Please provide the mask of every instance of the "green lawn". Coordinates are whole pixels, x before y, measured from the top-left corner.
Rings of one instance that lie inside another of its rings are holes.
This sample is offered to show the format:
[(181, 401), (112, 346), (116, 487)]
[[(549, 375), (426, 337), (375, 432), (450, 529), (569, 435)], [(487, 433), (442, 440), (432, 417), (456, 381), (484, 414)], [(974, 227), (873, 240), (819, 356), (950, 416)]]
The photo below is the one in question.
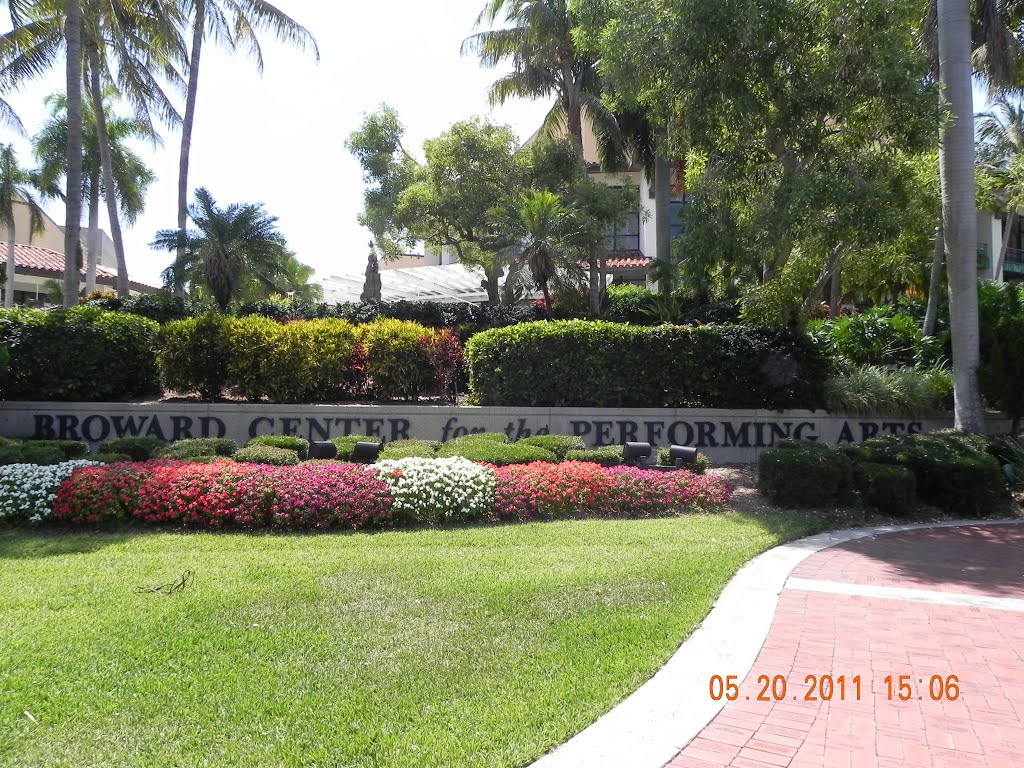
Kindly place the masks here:
[[(356, 535), (260, 535), (188, 533), (69, 534), (0, 530), (0, 766), (151, 766), (158, 768), (289, 766), (346, 767), (522, 766), (581, 729), (647, 679), (705, 616), (723, 585), (745, 560), (783, 540), (811, 532), (808, 520), (781, 516), (753, 519), (731, 514), (637, 521), (578, 521)], [(133, 587), (171, 582), (189, 568), (195, 572), (195, 582), (177, 594), (137, 594)]]

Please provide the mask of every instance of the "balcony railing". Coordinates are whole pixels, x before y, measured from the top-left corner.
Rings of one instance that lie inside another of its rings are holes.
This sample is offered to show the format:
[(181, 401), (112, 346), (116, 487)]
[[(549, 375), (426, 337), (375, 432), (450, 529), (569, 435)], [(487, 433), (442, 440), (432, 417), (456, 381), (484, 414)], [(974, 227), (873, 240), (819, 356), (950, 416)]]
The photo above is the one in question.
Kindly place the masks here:
[(1020, 276), (1024, 276), (1024, 250), (1011, 248), (1007, 248), (1003, 266), (1004, 277), (1009, 275)]

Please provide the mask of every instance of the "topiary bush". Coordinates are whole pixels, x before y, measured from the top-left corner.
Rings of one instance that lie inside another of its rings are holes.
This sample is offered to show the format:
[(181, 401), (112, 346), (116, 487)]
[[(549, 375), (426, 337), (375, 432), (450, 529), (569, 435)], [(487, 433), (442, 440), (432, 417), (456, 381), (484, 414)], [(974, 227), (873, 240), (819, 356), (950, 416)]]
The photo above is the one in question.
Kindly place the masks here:
[(153, 321), (137, 316), (103, 311), (94, 307), (83, 306), (65, 310), (0, 310), (0, 344), (8, 349), (11, 369), (3, 390), (4, 398), (11, 400), (79, 401), (116, 401), (155, 394), (160, 391), (155, 352), (159, 326)]
[[(684, 464), (683, 468), (691, 471), (697, 474), (702, 474), (713, 465), (710, 457), (703, 453), (698, 452), (692, 464)], [(658, 450), (657, 459), (658, 466), (675, 466), (670, 457), (670, 448), (662, 448)]]
[(916, 498), (917, 486), (915, 476), (911, 470), (903, 466), (868, 462), (857, 462), (854, 467), (854, 485), (865, 505), (876, 509), (884, 514), (900, 517), (908, 516), (912, 513)]
[(514, 464), (525, 464), (537, 461), (546, 462), (558, 462), (555, 454), (540, 447), (518, 443), (510, 444), (488, 439), (467, 440), (459, 438), (442, 444), (436, 454), (438, 458), (460, 456), (474, 462), (490, 464), (496, 466), (506, 466)]
[(829, 360), (807, 335), (789, 331), (743, 326), (659, 327), (645, 328), (597, 321), (557, 321), (522, 325), (486, 331), (471, 338), (466, 347), (471, 389), (482, 405), (568, 407), (639, 407), (820, 408), (824, 403), (824, 380), (833, 369)]
[(301, 459), (295, 450), (263, 444), (251, 444), (236, 451), (233, 458), (237, 462), (280, 466), (297, 465)]
[(209, 457), (221, 457), (230, 458), (238, 451), (238, 445), (232, 440), (220, 438), (193, 438), (174, 442), (159, 452), (159, 458), (178, 459), (191, 459)]
[(905, 466), (913, 472), (916, 479), (918, 496), (951, 514), (968, 517), (980, 516), (994, 512), (1005, 506), (1008, 498), (1005, 479), (998, 461), (988, 453), (989, 441), (981, 436), (948, 432), (938, 432), (905, 436), (886, 436), (869, 439), (858, 447), (858, 456), (865, 461)]
[(758, 488), (775, 504), (785, 507), (802, 507), (825, 506), (845, 501), (849, 498), (853, 487), (853, 463), (847, 456), (823, 446), (779, 449), (769, 450), (761, 454), (758, 464)]
[(66, 461), (65, 453), (60, 447), (41, 442), (34, 443), (14, 443), (0, 446), (0, 465), (30, 464), (35, 465), (53, 465)]
[(95, 462), (101, 464), (109, 464), (130, 462), (134, 461), (133, 457), (127, 454), (103, 452), (98, 452), (87, 456), (88, 461)]
[(130, 456), (133, 461), (145, 461), (155, 457), (166, 445), (166, 442), (154, 437), (138, 436), (125, 436), (100, 445), (100, 452), (111, 454), (124, 454)]
[(356, 443), (361, 442), (370, 442), (381, 443), (381, 438), (364, 435), (349, 435), (344, 437), (334, 438), (330, 440), (337, 448), (337, 453), (336, 460), (346, 462), (352, 461), (353, 454)]
[(232, 342), (230, 331), (231, 321), (222, 315), (211, 313), (195, 318), (168, 323), (160, 331), (157, 360), (164, 384), (170, 390), (186, 393), (196, 392), (203, 400), (212, 401), (221, 396), (229, 381), (229, 362), (231, 358)]
[(83, 442), (74, 440), (33, 440), (28, 440), (22, 441), (22, 445), (37, 447), (50, 446), (59, 450), (64, 458), (68, 460), (84, 457), (89, 452), (89, 448), (87, 444)]
[(598, 464), (607, 467), (616, 466), (623, 463), (623, 446), (609, 446), (595, 449), (573, 450), (567, 451), (564, 460), (568, 461), (585, 462)]
[(293, 436), (267, 435), (253, 438), (249, 440), (246, 447), (259, 445), (294, 451), (300, 460), (304, 460), (308, 457), (309, 441), (304, 438)]
[(552, 435), (538, 435), (518, 440), (516, 445), (528, 445), (538, 447), (553, 453), (559, 461), (565, 460), (568, 451), (579, 451), (587, 449), (583, 438), (576, 436)]
[(414, 457), (423, 458), (434, 458), (441, 443), (437, 441), (433, 441), (414, 439), (393, 441), (386, 444), (379, 457), (381, 461), (388, 461)]

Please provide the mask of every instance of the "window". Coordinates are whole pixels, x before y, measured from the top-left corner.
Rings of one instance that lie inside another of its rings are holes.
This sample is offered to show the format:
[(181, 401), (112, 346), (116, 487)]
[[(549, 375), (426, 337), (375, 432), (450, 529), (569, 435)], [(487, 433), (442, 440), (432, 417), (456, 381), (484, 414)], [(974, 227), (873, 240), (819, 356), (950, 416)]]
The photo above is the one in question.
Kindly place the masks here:
[(611, 226), (606, 229), (604, 236), (604, 244), (607, 251), (640, 251), (640, 222), (639, 211), (631, 211), (626, 216), (623, 222), (617, 226)]

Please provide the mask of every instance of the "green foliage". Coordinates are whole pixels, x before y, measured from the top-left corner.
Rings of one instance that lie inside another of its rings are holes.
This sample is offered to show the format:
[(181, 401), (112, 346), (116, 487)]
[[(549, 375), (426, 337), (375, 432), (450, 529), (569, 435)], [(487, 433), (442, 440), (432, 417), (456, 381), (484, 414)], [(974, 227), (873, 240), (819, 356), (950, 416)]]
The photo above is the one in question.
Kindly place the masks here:
[(294, 450), (282, 447), (276, 447), (266, 444), (251, 444), (237, 450), (233, 457), (236, 462), (262, 464), (278, 466), (297, 465), (300, 460), (299, 454)]
[(609, 321), (638, 324), (647, 324), (649, 319), (644, 310), (650, 305), (656, 295), (644, 287), (630, 284), (618, 284), (614, 283), (607, 288), (608, 307), (606, 315)]
[(361, 442), (370, 442), (381, 443), (380, 438), (366, 435), (349, 435), (329, 440), (336, 446), (337, 450), (336, 461), (351, 462), (356, 443)]
[(1005, 481), (998, 461), (988, 453), (989, 443), (984, 437), (952, 432), (940, 432), (907, 436), (883, 436), (866, 441), (857, 448), (857, 455), (865, 461), (906, 466), (915, 474), (919, 496), (951, 514), (969, 517), (990, 514), (1004, 506), (1006, 501)]
[[(697, 474), (702, 474), (713, 465), (710, 457), (703, 453), (698, 452), (692, 464), (684, 464), (683, 468), (694, 472)], [(658, 450), (657, 459), (657, 464), (661, 466), (672, 466), (674, 465), (670, 457), (670, 448), (662, 448)]]
[(88, 445), (84, 442), (72, 440), (30, 440), (25, 442), (26, 445), (41, 446), (52, 446), (60, 450), (66, 460), (68, 460), (85, 457), (89, 450)]
[(516, 445), (526, 445), (538, 447), (553, 453), (559, 461), (564, 460), (567, 453), (574, 450), (585, 450), (586, 447), (582, 437), (551, 434), (547, 435), (538, 435), (518, 440)]
[(760, 456), (758, 466), (758, 488), (775, 504), (786, 507), (808, 507), (833, 505), (847, 500), (853, 487), (853, 464), (847, 456), (826, 447), (815, 446), (768, 450)]
[(25, 464), (51, 465), (60, 463), (67, 460), (66, 454), (59, 445), (54, 445), (54, 441), (28, 441), (0, 445), (0, 465)]
[(414, 398), (423, 392), (433, 378), (428, 352), (420, 342), (421, 338), (427, 334), (426, 328), (416, 323), (389, 319), (383, 319), (358, 327), (358, 337), (366, 352), (367, 358), (366, 363), (370, 389), (377, 398), (384, 400)]
[(379, 460), (394, 460), (406, 458), (433, 458), (441, 444), (441, 442), (415, 439), (388, 442), (379, 456)]
[(908, 516), (914, 509), (917, 487), (915, 476), (910, 469), (902, 466), (869, 462), (857, 462), (854, 468), (854, 485), (865, 505), (876, 509), (884, 514), (900, 517)]
[(233, 440), (220, 438), (193, 438), (176, 441), (158, 453), (161, 458), (182, 459), (225, 457), (231, 458), (239, 450), (237, 445)]
[(100, 453), (91, 454), (86, 457), (90, 461), (99, 462), (105, 464), (128, 462), (138, 461), (129, 454), (110, 452), (98, 452)]
[(566, 452), (565, 461), (575, 461), (595, 463), (604, 466), (616, 466), (623, 463), (623, 446), (608, 446), (602, 448), (578, 450), (570, 450)]
[(130, 456), (132, 461), (145, 461), (155, 457), (165, 445), (164, 441), (154, 437), (138, 436), (126, 436), (101, 444), (100, 451), (107, 454), (122, 454)]
[(875, 366), (864, 366), (828, 378), (825, 384), (825, 408), (831, 412), (856, 416), (871, 416), (920, 417), (948, 414), (952, 407), (953, 383), (949, 371), (935, 368), (922, 370), (910, 368), (889, 370)]
[[(993, 440), (989, 450), (1004, 467), (1004, 472), (1012, 483), (1017, 484), (1024, 482), (1024, 440), (1018, 437), (1010, 436), (1003, 436)], [(1009, 471), (1005, 468), (1009, 466)]]
[(886, 316), (883, 309), (852, 316), (846, 316), (811, 324), (810, 330), (820, 332), (835, 355), (858, 365), (914, 365), (918, 359), (922, 341), (922, 334), (919, 322), (910, 315), (899, 313)]
[(10, 356), (10, 373), (3, 394), (9, 400), (84, 401), (118, 401), (159, 392), (155, 353), (158, 324), (137, 316), (105, 312), (92, 307), (76, 307), (69, 310), (0, 310), (0, 344), (8, 349)]
[(248, 441), (247, 447), (256, 445), (260, 445), (289, 450), (297, 454), (300, 460), (304, 460), (308, 457), (309, 441), (304, 438), (293, 436), (271, 435), (266, 435), (253, 438)]
[(1024, 413), (1024, 309), (1024, 290), (1017, 284), (985, 284), (980, 287), (979, 300), (979, 313), (981, 336), (981, 354), (982, 364), (979, 370), (979, 378), (983, 394), (1013, 419), (1013, 432), (1017, 431)]
[(506, 466), (516, 464), (526, 464), (537, 461), (548, 462), (556, 462), (557, 458), (551, 451), (532, 445), (525, 445), (520, 442), (512, 444), (478, 435), (457, 438), (442, 444), (436, 455), (440, 457), (460, 456), (475, 462), (486, 463), (498, 466)]
[(231, 321), (219, 314), (211, 313), (200, 317), (171, 322), (161, 327), (157, 360), (166, 388), (184, 393), (197, 392), (203, 400), (212, 401), (219, 397), (229, 382), (229, 363), (232, 348)]
[(467, 344), (471, 388), (483, 405), (574, 407), (647, 407), (820, 408), (824, 401), (824, 381), (831, 368), (828, 359), (803, 335), (785, 331), (741, 326), (661, 327), (645, 328), (603, 322), (559, 321), (494, 329), (474, 336)]

